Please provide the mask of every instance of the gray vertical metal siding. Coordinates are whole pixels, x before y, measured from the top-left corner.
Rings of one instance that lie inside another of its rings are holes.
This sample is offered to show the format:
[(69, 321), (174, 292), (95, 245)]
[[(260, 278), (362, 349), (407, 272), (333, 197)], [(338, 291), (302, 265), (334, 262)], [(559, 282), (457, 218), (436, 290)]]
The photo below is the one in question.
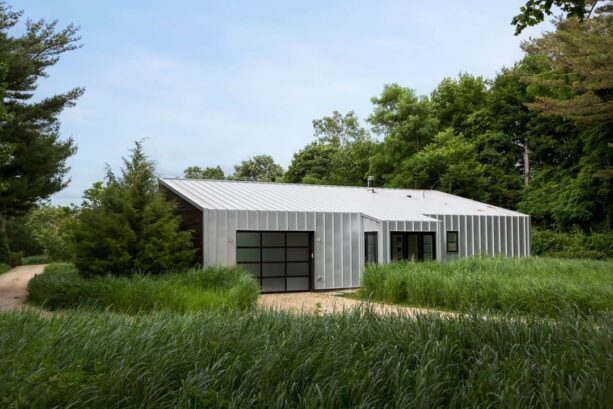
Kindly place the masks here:
[(314, 289), (350, 288), (359, 286), (363, 265), (363, 242), (362, 215), (354, 213), (321, 213), (297, 211), (280, 212), (274, 211), (218, 210), (204, 209), (203, 214), (203, 266), (236, 265), (236, 230), (245, 230), (314, 231)]
[[(236, 230), (314, 231), (314, 289), (350, 288), (359, 286), (364, 266), (364, 231), (378, 231), (379, 263), (390, 262), (390, 233), (394, 231), (436, 232), (436, 259), (441, 260), (450, 260), (479, 254), (502, 255), (513, 257), (524, 257), (530, 255), (530, 218), (526, 216), (433, 215), (428, 216), (439, 221), (378, 221), (358, 213), (335, 213), (327, 212), (219, 210), (204, 209), (203, 214), (203, 265), (234, 265), (236, 261)], [(446, 231), (458, 231), (459, 251), (456, 255), (446, 251)]]
[[(440, 236), (437, 240), (437, 259), (448, 260), (481, 254), (486, 255), (503, 255), (511, 257), (525, 257), (530, 255), (530, 216), (513, 216), (447, 215), (427, 215), (440, 221), (441, 228), (436, 232)], [(446, 231), (458, 231), (459, 247), (459, 254), (447, 253), (446, 248)]]

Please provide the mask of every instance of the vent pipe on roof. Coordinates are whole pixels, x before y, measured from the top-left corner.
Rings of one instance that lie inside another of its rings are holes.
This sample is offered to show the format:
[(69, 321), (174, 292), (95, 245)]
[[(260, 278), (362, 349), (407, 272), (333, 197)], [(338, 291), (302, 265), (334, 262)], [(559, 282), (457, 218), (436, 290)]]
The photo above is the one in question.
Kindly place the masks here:
[(374, 177), (372, 176), (367, 176), (367, 187), (369, 188), (373, 187), (374, 181)]

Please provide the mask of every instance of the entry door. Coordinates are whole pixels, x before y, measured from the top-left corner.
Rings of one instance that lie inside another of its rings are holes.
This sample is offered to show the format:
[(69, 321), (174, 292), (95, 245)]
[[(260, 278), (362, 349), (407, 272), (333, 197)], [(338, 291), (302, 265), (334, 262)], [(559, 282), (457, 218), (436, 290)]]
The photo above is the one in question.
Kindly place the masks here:
[(259, 283), (263, 292), (280, 292), (311, 291), (313, 246), (312, 232), (238, 231), (236, 241), (236, 256), (237, 264), (250, 272)]
[(421, 261), (430, 261), (436, 259), (435, 246), (435, 233), (431, 232), (393, 232), (391, 235), (391, 255), (392, 261), (404, 260)]

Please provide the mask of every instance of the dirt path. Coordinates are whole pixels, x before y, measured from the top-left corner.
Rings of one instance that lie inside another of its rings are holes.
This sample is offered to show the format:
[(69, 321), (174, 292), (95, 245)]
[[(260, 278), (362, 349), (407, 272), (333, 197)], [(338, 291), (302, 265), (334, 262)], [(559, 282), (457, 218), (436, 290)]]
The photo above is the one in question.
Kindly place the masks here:
[(340, 296), (340, 292), (314, 292), (306, 293), (291, 293), (269, 294), (260, 295), (258, 299), (258, 308), (264, 309), (283, 310), (300, 313), (321, 314), (341, 313), (349, 311), (356, 308), (365, 307), (372, 308), (374, 312), (381, 315), (398, 314), (403, 314), (409, 317), (414, 317), (421, 314), (439, 314), (443, 316), (455, 316), (456, 314), (449, 312), (418, 308), (408, 307), (372, 302), (369, 304), (363, 301)]
[(0, 311), (14, 309), (20, 306), (25, 301), (27, 294), (27, 282), (36, 275), (43, 272), (45, 265), (30, 265), (16, 267), (9, 271), (3, 274), (0, 274)]

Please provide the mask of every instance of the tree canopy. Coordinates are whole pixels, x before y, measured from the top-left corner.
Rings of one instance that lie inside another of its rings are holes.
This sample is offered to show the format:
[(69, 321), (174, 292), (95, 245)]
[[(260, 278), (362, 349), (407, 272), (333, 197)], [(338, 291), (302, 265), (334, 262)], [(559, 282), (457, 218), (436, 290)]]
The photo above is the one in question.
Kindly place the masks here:
[(13, 10), (5, 3), (0, 3), (0, 65), (4, 80), (5, 94), (2, 100), (3, 119), (0, 130), (0, 147), (10, 150), (10, 160), (0, 161), (0, 178), (2, 185), (0, 192), (0, 216), (4, 218), (13, 215), (23, 214), (37, 203), (65, 187), (68, 168), (65, 160), (77, 151), (72, 138), (61, 139), (58, 117), (64, 109), (73, 105), (83, 92), (83, 88), (75, 88), (61, 94), (33, 99), (40, 78), (47, 76), (49, 68), (58, 63), (62, 55), (79, 47), (78, 28), (71, 24), (60, 30), (56, 21), (48, 22), (26, 20), (24, 34), (12, 37), (11, 31), (22, 17), (22, 12)]
[(219, 165), (215, 167), (209, 167), (203, 168), (196, 166), (190, 166), (184, 170), (184, 175), (186, 178), (197, 179), (202, 179), (221, 180), (225, 179), (225, 173)]
[(192, 249), (191, 232), (179, 231), (180, 219), (174, 212), (174, 205), (165, 199), (159, 189), (154, 165), (145, 154), (141, 142), (136, 142), (129, 158), (124, 158), (120, 176), (115, 175), (109, 168), (104, 182), (97, 182), (92, 188), (85, 192), (85, 199), (74, 231), (75, 245), (75, 256), (74, 261), (80, 272), (86, 275), (102, 275), (106, 274), (127, 275), (137, 272), (148, 273), (158, 273), (187, 266), (193, 262), (194, 249)]
[(284, 172), (282, 167), (276, 163), (271, 155), (257, 155), (247, 160), (243, 161), (239, 165), (235, 165), (235, 171), (231, 178), (235, 180), (255, 181), (264, 182), (278, 182), (282, 181)]

